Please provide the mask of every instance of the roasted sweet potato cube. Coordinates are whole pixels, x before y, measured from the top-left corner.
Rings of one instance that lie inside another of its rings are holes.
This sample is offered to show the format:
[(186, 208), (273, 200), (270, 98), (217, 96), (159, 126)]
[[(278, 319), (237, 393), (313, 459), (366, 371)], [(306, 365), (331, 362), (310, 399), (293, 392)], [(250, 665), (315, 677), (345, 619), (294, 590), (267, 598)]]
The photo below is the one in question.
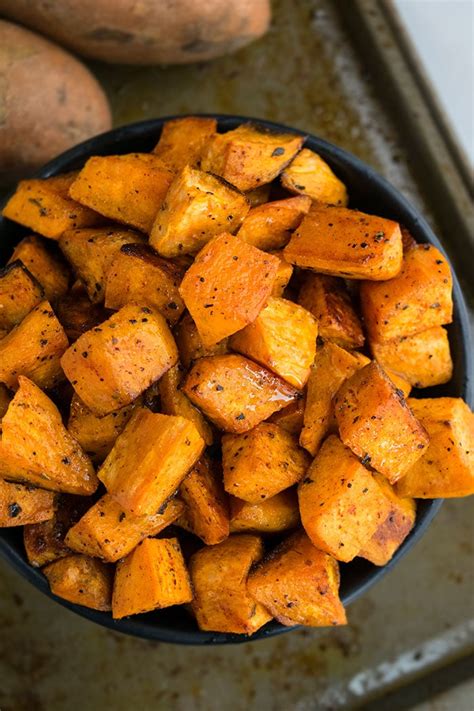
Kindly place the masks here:
[(186, 510), (179, 520), (178, 524), (202, 539), (208, 545), (218, 544), (227, 538), (229, 534), (229, 515), (228, 498), (222, 486), (222, 481), (216, 466), (208, 457), (202, 457), (182, 482), (179, 491), (180, 496), (186, 505)]
[(309, 466), (310, 459), (307, 453), (299, 447), (297, 438), (273, 423), (263, 422), (243, 435), (226, 434), (222, 439), (222, 457), (224, 485), (227, 492), (250, 503), (258, 503), (273, 496), (301, 480)]
[(428, 498), (446, 498), (467, 496), (474, 493), (474, 416), (465, 402), (459, 398), (444, 397), (418, 400), (410, 398), (408, 402), (415, 415), (427, 430), (430, 438), (430, 443), (422, 458), (412, 465), (404, 476), (397, 484), (397, 493), (403, 497)]
[(318, 334), (322, 339), (331, 341), (343, 348), (354, 349), (362, 347), (365, 340), (360, 319), (356, 313), (347, 289), (342, 279), (320, 274), (308, 274), (298, 295), (298, 302), (318, 320)]
[(159, 140), (153, 151), (173, 172), (178, 172), (186, 166), (198, 167), (204, 150), (210, 138), (216, 133), (217, 121), (212, 118), (190, 116), (166, 121), (163, 126)]
[(161, 403), (161, 413), (169, 415), (179, 415), (186, 418), (192, 422), (207, 445), (212, 445), (214, 438), (212, 428), (200, 411), (191, 403), (189, 399), (180, 388), (182, 383), (184, 374), (180, 365), (179, 363), (168, 370), (161, 378), (158, 385)]
[(401, 392), (397, 390), (392, 382), (375, 361), (354, 373), (341, 387), (335, 397), (335, 412), (341, 439), (362, 461), (387, 477), (392, 484), (402, 477), (427, 449), (429, 438), (424, 428), (417, 419), (406, 402)]
[(170, 496), (174, 494), (184, 478), (202, 454), (205, 444), (193, 423), (185, 418), (154, 413), (145, 408), (138, 408), (122, 433), (117, 439), (113, 448), (98, 473), (99, 479), (106, 485), (107, 490), (126, 511), (138, 515), (154, 515)]
[(88, 207), (77, 202), (69, 195), (69, 188), (76, 179), (77, 173), (69, 173), (50, 178), (26, 180), (20, 182), (15, 193), (9, 200), (3, 210), (3, 215), (45, 237), (57, 240), (65, 230), (91, 226), (103, 223), (103, 218)]
[(155, 536), (178, 518), (184, 510), (184, 504), (175, 498), (166, 503), (159, 512), (149, 516), (137, 516), (124, 512), (120, 506), (109, 494), (105, 494), (92, 506), (76, 524), (69, 529), (65, 539), (66, 545), (74, 551), (102, 559), (108, 562), (115, 562), (127, 555), (145, 538)]
[(29, 235), (21, 240), (16, 246), (10, 259), (9, 264), (19, 259), (44, 289), (45, 298), (50, 302), (54, 302), (65, 295), (68, 289), (69, 279), (69, 273), (65, 263), (52, 251), (53, 243), (44, 240), (36, 235)]
[(228, 339), (224, 339), (212, 346), (204, 347), (195, 323), (189, 313), (185, 314), (175, 329), (175, 336), (181, 360), (185, 368), (189, 369), (194, 360), (207, 356), (216, 355), (220, 355), (228, 353)]
[(318, 154), (304, 147), (295, 157), (282, 173), (281, 182), (284, 188), (293, 193), (307, 196), (316, 202), (338, 206), (346, 206), (348, 202), (347, 190), (344, 184), (339, 180), (330, 167)]
[(314, 205), (293, 234), (284, 251), (284, 257), (291, 263), (303, 268), (309, 268), (321, 273), (354, 279), (368, 279), (377, 281), (391, 279), (399, 273), (402, 265), (402, 242), (400, 228), (396, 222), (380, 217), (341, 207), (329, 207)]
[(57, 317), (63, 327), (69, 341), (71, 343), (77, 340), (79, 336), (100, 324), (107, 319), (108, 313), (104, 308), (102, 304), (93, 304), (87, 295), (84, 288), (77, 282), (68, 294), (67, 294), (58, 301), (55, 308)]
[(287, 489), (270, 498), (254, 504), (247, 502), (232, 496), (230, 498), (230, 529), (232, 533), (251, 531), (271, 534), (285, 531), (297, 527), (300, 521), (297, 495), (294, 489)]
[(176, 177), (169, 188), (166, 198), (156, 216), (150, 235), (150, 244), (164, 257), (173, 257), (183, 254), (196, 254), (213, 237), (225, 231), (233, 233), (237, 231), (250, 208), (247, 200), (241, 192), (217, 176), (186, 166)]
[(279, 263), (276, 277), (273, 285), (272, 296), (282, 297), (285, 290), (289, 283), (293, 273), (293, 266), (283, 258), (283, 251), (277, 251), (272, 254), (279, 258)]
[(162, 204), (173, 178), (173, 173), (157, 155), (140, 153), (121, 155), (96, 156), (90, 157), (70, 187), (69, 194), (76, 201), (109, 218), (136, 228), (149, 234), (156, 215)]
[(375, 284), (371, 282), (362, 282), (360, 289), (361, 305), (366, 326), (371, 342), (386, 341), (420, 332), (438, 326), (450, 323), (452, 319), (452, 277), (450, 267), (444, 255), (436, 248), (430, 245), (425, 244), (415, 246), (405, 253), (401, 270), (398, 276), (383, 284)]
[(378, 528), (390, 514), (391, 503), (370, 471), (364, 467), (348, 447), (345, 447), (337, 436), (332, 435), (325, 440), (298, 489), (299, 503), (302, 523), (313, 544), (343, 562), (350, 562), (370, 540)]
[(171, 262), (163, 259), (148, 245), (136, 244), (130, 244), (122, 247), (115, 257), (108, 271), (105, 294), (105, 307), (112, 309), (119, 309), (130, 301), (150, 306), (160, 311), (170, 324), (174, 325), (180, 317), (184, 309), (184, 305), (178, 290), (184, 272)]
[(397, 495), (394, 489), (383, 476), (375, 473), (373, 475), (391, 504), (390, 513), (384, 522), (380, 524), (370, 540), (363, 548), (358, 555), (378, 566), (386, 565), (411, 531), (415, 523), (416, 513), (416, 506), (413, 498), (403, 498)]
[(255, 319), (271, 294), (278, 270), (279, 259), (260, 250), (227, 233), (223, 233), (210, 241), (198, 254), (194, 263), (186, 273), (180, 287), (180, 293), (197, 327), (201, 339), (205, 347), (212, 346), (228, 336), (240, 330)]
[(311, 203), (311, 198), (303, 196), (299, 196), (266, 203), (252, 208), (244, 220), (238, 234), (240, 239), (262, 250), (276, 250), (286, 245), (290, 238), (291, 232), (298, 227), (303, 217), (309, 210)]
[(78, 395), (94, 414), (102, 416), (119, 409), (131, 403), (152, 383), (178, 361), (178, 354), (175, 342), (164, 317), (157, 311), (149, 307), (136, 304), (128, 304), (103, 323), (80, 336), (77, 340), (64, 354), (61, 360), (62, 368)]
[(127, 616), (187, 603), (191, 601), (193, 596), (188, 572), (185, 565), (179, 542), (176, 538), (164, 539), (145, 538), (122, 562), (118, 562), (113, 590), (112, 607), (113, 619), (120, 619)]
[(113, 228), (86, 228), (88, 229), (66, 230), (59, 239), (59, 245), (63, 253), (73, 268), (76, 277), (80, 279), (84, 286), (90, 299), (94, 303), (99, 303), (104, 300), (107, 275), (114, 258), (122, 246), (143, 241), (143, 236), (139, 233), (129, 230)]
[(277, 133), (249, 123), (241, 124), (238, 128), (223, 134), (215, 134), (208, 143), (201, 161), (201, 169), (219, 175), (238, 188), (243, 191), (253, 190), (263, 184), (271, 182), (291, 161), (303, 144), (304, 137), (293, 134)]
[(185, 381), (183, 391), (193, 403), (203, 411), (205, 415), (221, 429), (228, 432), (241, 433), (251, 429), (274, 413), (300, 397), (299, 392), (285, 381), (243, 356), (230, 354), (203, 358), (194, 364)]
[(40, 284), (20, 261), (14, 261), (0, 271), (0, 331), (6, 333), (23, 320), (26, 315), (38, 304), (43, 300), (44, 292)]
[(267, 367), (298, 389), (302, 389), (308, 380), (316, 351), (316, 341), (318, 334), (318, 325), (315, 319), (307, 310), (291, 301), (277, 297), (269, 297), (268, 301), (253, 322), (230, 338), (230, 344), (233, 349), (249, 357)]
[(322, 441), (328, 432), (335, 428), (334, 409), (334, 397), (344, 381), (360, 368), (363, 367), (356, 357), (333, 343), (327, 342), (318, 349), (308, 382), (302, 429), (300, 435), (299, 443), (315, 457)]
[(339, 597), (339, 568), (336, 560), (322, 551), (315, 548), (304, 532), (297, 532), (284, 542), (250, 574), (248, 581), (248, 592), (281, 623), (288, 626), (299, 624), (318, 627), (346, 624), (345, 611)]
[(395, 340), (381, 343), (371, 342), (371, 349), (374, 357), (386, 371), (388, 370), (397, 374), (406, 380), (412, 387), (423, 388), (443, 384), (449, 381), (452, 376), (453, 368), (447, 331), (438, 326), (411, 336), (403, 336)]
[(59, 411), (51, 400), (34, 383), (23, 376), (19, 376), (19, 388), (2, 420), (2, 437), (0, 441), (0, 473), (6, 479), (33, 484), (49, 490), (82, 495), (93, 494), (99, 484), (91, 463), (76, 441), (64, 427)]
[(305, 398), (302, 398), (295, 401), (283, 409), (273, 414), (268, 420), (278, 425), (283, 429), (292, 434), (299, 437), (303, 426), (305, 406)]
[(53, 517), (40, 523), (25, 525), (23, 531), (23, 537), (25, 550), (29, 563), (34, 567), (41, 567), (53, 561), (71, 554), (73, 552), (66, 544), (64, 539), (68, 531), (81, 517), (91, 505), (90, 497), (76, 496), (65, 494), (59, 494)]
[(130, 419), (136, 407), (140, 405), (140, 398), (129, 405), (102, 417), (97, 416), (74, 394), (71, 403), (67, 427), (71, 435), (78, 441), (82, 448), (91, 458), (95, 462), (102, 462), (110, 452), (118, 436), (123, 430)]
[(73, 603), (101, 611), (109, 611), (111, 607), (113, 576), (112, 568), (99, 560), (78, 554), (61, 558), (45, 566), (42, 571), (48, 580), (52, 594)]
[(53, 492), (28, 486), (14, 482), (8, 482), (0, 479), (0, 527), (10, 527), (37, 523), (51, 519), (54, 515), (56, 504), (56, 496)]
[(0, 381), (12, 388), (17, 387), (19, 375), (25, 375), (42, 388), (51, 388), (64, 378), (60, 363), (61, 357), (69, 345), (67, 337), (62, 327), (48, 302), (44, 301), (37, 306), (12, 330), (0, 342)]
[(271, 615), (248, 594), (247, 587), (247, 578), (252, 565), (262, 558), (263, 552), (263, 544), (260, 536), (248, 534), (231, 536), (218, 545), (205, 547), (198, 551), (191, 557), (189, 567), (194, 593), (192, 608), (200, 629), (218, 632), (252, 634), (265, 624), (271, 620)]

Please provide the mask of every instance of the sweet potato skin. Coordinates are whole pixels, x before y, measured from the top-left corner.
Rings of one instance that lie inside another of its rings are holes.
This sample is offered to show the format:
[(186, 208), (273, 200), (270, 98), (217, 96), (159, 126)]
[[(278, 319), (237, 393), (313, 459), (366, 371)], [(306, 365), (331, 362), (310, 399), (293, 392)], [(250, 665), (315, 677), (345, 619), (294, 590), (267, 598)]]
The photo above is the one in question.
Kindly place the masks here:
[(190, 401), (181, 389), (184, 373), (179, 363), (171, 368), (163, 375), (158, 384), (161, 406), (161, 413), (168, 415), (179, 415), (188, 419), (194, 424), (200, 435), (207, 445), (211, 445), (214, 440), (214, 436), (212, 428), (201, 413)]
[(48, 564), (42, 571), (48, 580), (52, 593), (70, 602), (101, 611), (109, 611), (111, 607), (112, 585), (112, 571), (109, 566), (96, 559), (77, 554), (65, 557)]
[(127, 555), (145, 538), (155, 536), (176, 520), (184, 510), (184, 504), (175, 497), (164, 505), (160, 511), (150, 516), (137, 516), (124, 512), (121, 507), (109, 494), (105, 494), (93, 505), (75, 525), (70, 528), (65, 537), (65, 543), (73, 551), (99, 558), (108, 562), (115, 562)]
[(205, 347), (213, 346), (221, 340), (243, 328), (255, 319), (271, 293), (278, 269), (279, 263), (277, 258), (258, 249), (227, 233), (223, 233), (210, 241), (197, 256), (193, 265), (188, 269), (180, 287), (180, 293), (197, 327), (201, 339)]
[(6, 333), (23, 320), (28, 313), (43, 300), (44, 292), (40, 284), (19, 260), (11, 263), (0, 271), (0, 332)]
[(205, 356), (220, 355), (228, 353), (228, 339), (224, 339), (212, 346), (207, 347), (203, 344), (195, 323), (189, 313), (185, 314), (177, 326), (174, 331), (176, 341), (183, 366), (188, 370), (194, 361)]
[(15, 247), (9, 262), (9, 264), (19, 259), (42, 286), (44, 290), (45, 298), (50, 302), (55, 302), (66, 294), (69, 282), (69, 274), (65, 264), (49, 248), (47, 241), (36, 235), (29, 235), (21, 240)]
[(51, 519), (54, 515), (56, 504), (56, 495), (52, 492), (16, 483), (11, 483), (0, 479), (0, 527), (8, 527), (39, 523)]
[(184, 383), (183, 390), (193, 404), (200, 408), (208, 418), (224, 431), (238, 434), (250, 430), (260, 422), (300, 397), (298, 391), (280, 378), (240, 355), (229, 354), (202, 358), (194, 364)]
[(284, 188), (293, 193), (307, 196), (315, 202), (339, 206), (346, 206), (348, 202), (347, 190), (344, 184), (335, 175), (328, 164), (316, 153), (304, 147), (283, 171), (281, 177), (281, 182)]
[(387, 477), (392, 484), (402, 477), (408, 470), (425, 452), (429, 442), (429, 437), (424, 428), (416, 418), (400, 393), (375, 361), (353, 374), (342, 386), (335, 397), (335, 412), (342, 441), (357, 455), (379, 472)]
[(429, 498), (446, 498), (467, 496), (474, 493), (474, 416), (465, 402), (459, 398), (442, 397), (417, 400), (410, 398), (408, 402), (414, 413), (426, 429), (430, 438), (430, 443), (422, 458), (417, 461), (397, 484), (397, 493), (402, 497)]
[(340, 207), (329, 207), (314, 205), (293, 234), (289, 243), (284, 250), (284, 255), (287, 261), (300, 267), (335, 276), (355, 279), (386, 280), (393, 278), (399, 273), (402, 265), (402, 244), (400, 228), (397, 223), (387, 219)]
[(240, 239), (264, 251), (276, 250), (285, 246), (289, 240), (291, 232), (298, 227), (303, 217), (309, 210), (311, 203), (311, 198), (304, 196), (290, 198), (268, 202), (252, 208), (243, 221), (238, 233)]
[(211, 137), (217, 132), (217, 122), (214, 118), (195, 117), (191, 116), (170, 120), (165, 122), (158, 142), (153, 151), (173, 172), (177, 173), (187, 165), (194, 167), (199, 167), (203, 152)]
[(191, 606), (200, 629), (221, 632), (252, 634), (271, 619), (271, 615), (248, 594), (246, 582), (251, 566), (261, 558), (263, 553), (263, 544), (259, 536), (249, 534), (231, 535), (219, 545), (204, 547), (190, 558), (189, 569), (194, 590), (194, 598)]
[(184, 478), (202, 454), (205, 444), (192, 422), (182, 417), (153, 413), (145, 408), (138, 408), (122, 433), (117, 439), (113, 448), (97, 474), (107, 490), (123, 508), (127, 512), (137, 515), (154, 515), (177, 489)]
[(230, 529), (231, 533), (242, 532), (249, 532), (270, 534), (283, 532), (297, 527), (300, 522), (300, 519), (297, 496), (294, 489), (287, 489), (254, 505), (233, 496), (230, 497)]
[(298, 446), (298, 441), (294, 436), (274, 424), (263, 422), (246, 434), (225, 434), (222, 439), (222, 455), (224, 486), (227, 492), (250, 503), (256, 504), (274, 496), (302, 479), (311, 461), (306, 452)]
[(268, 301), (253, 322), (231, 337), (230, 344), (233, 349), (251, 358), (271, 370), (298, 389), (302, 389), (308, 380), (316, 351), (316, 341), (318, 334), (318, 325), (314, 317), (304, 308), (288, 300), (277, 297), (269, 297)]
[(207, 457), (202, 457), (182, 482), (179, 491), (180, 497), (186, 505), (186, 510), (178, 523), (179, 524), (199, 537), (208, 545), (215, 545), (226, 539), (229, 534), (229, 511), (228, 498), (224, 490), (215, 464)]
[(302, 524), (313, 544), (319, 549), (344, 562), (350, 562), (369, 541), (380, 525), (390, 514), (391, 504), (370, 472), (365, 468), (348, 448), (344, 446), (337, 436), (332, 435), (325, 440), (298, 489), (299, 502)]
[(63, 371), (78, 395), (95, 415), (104, 416), (129, 404), (178, 360), (176, 344), (163, 316), (159, 312), (148, 307), (135, 304), (127, 304), (105, 322), (80, 336), (74, 344), (66, 351), (61, 359)]
[(249, 576), (248, 585), (249, 593), (260, 603), (283, 625), (291, 626), (297, 624), (319, 627), (346, 624), (346, 617), (344, 608), (339, 598), (339, 568), (336, 560), (322, 551), (315, 548), (304, 532), (297, 532), (285, 541), (258, 566)]
[(120, 619), (126, 616), (191, 602), (193, 595), (188, 574), (177, 538), (163, 539), (146, 538), (122, 561), (118, 563), (114, 585), (112, 601), (112, 614), (114, 619)]

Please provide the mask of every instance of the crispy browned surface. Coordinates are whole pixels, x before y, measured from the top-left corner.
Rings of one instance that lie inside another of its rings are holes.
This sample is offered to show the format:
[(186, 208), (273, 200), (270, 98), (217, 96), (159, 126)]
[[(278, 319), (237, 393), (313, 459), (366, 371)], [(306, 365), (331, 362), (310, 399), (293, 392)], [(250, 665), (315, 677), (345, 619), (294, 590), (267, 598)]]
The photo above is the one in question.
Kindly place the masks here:
[(20, 260), (11, 263), (0, 271), (0, 331), (7, 332), (16, 325), (38, 304), (43, 300), (44, 294), (43, 288), (27, 269)]
[(180, 485), (179, 494), (186, 505), (186, 510), (180, 518), (178, 524), (199, 537), (208, 545), (213, 545), (221, 542), (229, 536), (229, 510), (228, 499), (222, 484), (222, 475), (218, 466), (205, 455), (196, 464)]
[(50, 249), (51, 244), (37, 235), (29, 235), (21, 240), (15, 247), (9, 262), (9, 264), (17, 260), (21, 261), (29, 271), (42, 286), (44, 290), (45, 298), (51, 302), (55, 302), (66, 294), (68, 288), (69, 276), (65, 263)]
[(196, 117), (192, 116), (166, 121), (163, 126), (159, 141), (153, 150), (154, 154), (158, 155), (171, 170), (178, 172), (186, 166), (199, 167), (203, 152), (210, 138), (216, 133), (217, 122), (214, 118)]
[(260, 536), (248, 534), (242, 534), (231, 536), (218, 545), (205, 547), (193, 555), (190, 560), (189, 568), (194, 594), (192, 608), (200, 629), (234, 633), (252, 634), (271, 619), (271, 615), (248, 594), (247, 587), (247, 579), (251, 566), (261, 558), (263, 553), (263, 545)]
[(111, 609), (112, 584), (112, 569), (99, 560), (78, 554), (66, 556), (51, 563), (44, 567), (42, 571), (48, 580), (51, 590), (54, 594), (70, 602), (101, 611), (107, 611)]
[(311, 203), (311, 198), (304, 196), (295, 197), (268, 202), (252, 208), (243, 221), (238, 233), (240, 239), (262, 250), (276, 250), (286, 245), (289, 240), (291, 232), (299, 225), (303, 217), (309, 210)]
[(186, 312), (174, 331), (176, 341), (179, 351), (182, 363), (187, 370), (190, 367), (193, 361), (205, 356), (218, 355), (224, 354), (228, 352), (228, 339), (224, 339), (212, 346), (206, 347), (203, 344), (196, 326), (190, 314)]
[(236, 433), (246, 432), (271, 415), (300, 397), (299, 392), (280, 378), (252, 361), (239, 355), (230, 354), (202, 358), (196, 362), (190, 371), (182, 389), (192, 402), (203, 411), (205, 415), (221, 429), (227, 432)]
[(347, 191), (343, 183), (338, 179), (329, 166), (319, 155), (307, 148), (303, 148), (285, 169), (281, 176), (282, 185), (290, 192), (307, 196), (316, 202), (340, 206), (346, 206), (348, 201)]
[(269, 498), (254, 504), (242, 500), (230, 495), (230, 529), (232, 533), (240, 532), (277, 533), (296, 528), (300, 522), (300, 518), (297, 495), (295, 490), (291, 487)]
[(8, 482), (0, 479), (0, 527), (7, 527), (38, 523), (50, 519), (54, 516), (56, 505), (56, 497), (53, 492), (28, 486), (14, 482)]
[(93, 304), (80, 283), (76, 282), (68, 293), (57, 302), (55, 308), (57, 317), (64, 329), (70, 343), (76, 341), (82, 334), (99, 325), (102, 321), (106, 320), (108, 313), (101, 304)]
[(344, 608), (339, 598), (339, 571), (337, 561), (330, 556), (314, 547), (303, 531), (294, 534), (264, 560), (249, 576), (248, 589), (251, 595), (260, 603), (280, 622), (285, 625), (303, 624), (316, 627), (345, 624), (346, 618)]
[(183, 372), (179, 363), (168, 370), (161, 378), (158, 385), (160, 397), (161, 410), (164, 414), (171, 415), (179, 415), (188, 419), (194, 424), (200, 435), (207, 445), (212, 445), (214, 438), (213, 431), (211, 426), (207, 421), (199, 409), (194, 406), (186, 395), (181, 389), (183, 378)]

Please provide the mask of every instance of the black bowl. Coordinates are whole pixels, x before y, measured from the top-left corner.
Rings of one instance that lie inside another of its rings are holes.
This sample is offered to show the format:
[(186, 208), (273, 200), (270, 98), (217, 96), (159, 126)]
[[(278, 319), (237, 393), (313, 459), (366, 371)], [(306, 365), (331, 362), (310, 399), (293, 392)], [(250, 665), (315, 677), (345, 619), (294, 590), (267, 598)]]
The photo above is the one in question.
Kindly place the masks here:
[[(243, 635), (203, 632), (198, 630), (192, 618), (178, 607), (113, 622), (110, 613), (99, 612), (67, 602), (51, 594), (48, 584), (39, 570), (32, 568), (26, 560), (20, 530), (4, 529), (0, 531), (0, 554), (14, 568), (41, 591), (61, 604), (88, 619), (114, 630), (144, 638), (182, 644), (230, 644), (267, 638), (296, 628), (284, 627), (276, 622), (270, 622), (250, 638)], [(320, 154), (349, 188), (351, 206), (397, 220), (408, 228), (418, 242), (431, 244), (443, 249), (424, 219), (399, 192), (370, 168), (355, 157), (339, 148), (319, 138), (308, 136), (305, 145)], [(119, 128), (91, 139), (60, 155), (38, 172), (38, 177), (47, 177), (80, 168), (89, 156), (150, 151), (157, 141), (163, 122), (174, 116), (142, 122)], [(387, 566), (379, 568), (360, 558), (341, 567), (341, 595), (345, 606), (355, 600), (391, 570), (425, 532), (441, 506), (442, 500), (419, 500), (416, 526)], [(427, 391), (426, 396), (450, 395), (470, 401), (472, 394), (472, 359), (469, 344), (469, 326), (466, 308), (458, 281), (454, 275), (454, 320), (448, 329), (454, 364), (454, 374), (449, 384)], [(8, 220), (0, 218), (0, 266), (7, 260), (14, 245), (26, 234), (26, 230)], [(271, 130), (288, 131), (301, 135), (303, 132), (264, 120), (234, 116), (216, 115), (220, 131), (236, 128), (240, 123), (251, 120)]]

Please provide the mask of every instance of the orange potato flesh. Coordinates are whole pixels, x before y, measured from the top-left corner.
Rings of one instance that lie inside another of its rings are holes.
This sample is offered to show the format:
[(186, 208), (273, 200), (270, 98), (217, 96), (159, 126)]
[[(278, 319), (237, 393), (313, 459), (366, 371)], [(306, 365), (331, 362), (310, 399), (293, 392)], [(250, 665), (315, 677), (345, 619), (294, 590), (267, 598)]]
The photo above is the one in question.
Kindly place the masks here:
[(249, 531), (266, 534), (279, 533), (296, 527), (300, 523), (300, 519), (297, 496), (294, 489), (287, 489), (266, 500), (252, 504), (232, 496), (230, 498), (230, 529), (232, 533)]
[(238, 232), (238, 237), (247, 243), (265, 251), (279, 249), (288, 243), (291, 231), (297, 228), (303, 217), (309, 210), (311, 203), (311, 198), (303, 196), (269, 202), (252, 208), (244, 220)]
[(54, 515), (56, 504), (56, 497), (53, 492), (35, 488), (17, 483), (4, 481), (0, 478), (0, 527), (8, 527), (39, 523), (51, 519)]
[(283, 258), (283, 251), (276, 251), (272, 254), (280, 259), (277, 272), (272, 291), (272, 296), (280, 297), (283, 296), (285, 290), (289, 283), (293, 273), (293, 266)]
[(175, 329), (174, 333), (181, 360), (185, 368), (189, 369), (194, 360), (207, 356), (227, 354), (228, 350), (228, 339), (224, 339), (212, 346), (206, 347), (203, 344), (198, 332), (196, 325), (189, 313), (185, 314)]
[(190, 116), (166, 121), (163, 126), (159, 140), (153, 151), (173, 172), (178, 172), (187, 165), (198, 167), (204, 150), (211, 137), (216, 133), (217, 122), (214, 118), (194, 117)]
[(23, 320), (28, 313), (43, 300), (43, 289), (33, 276), (20, 261), (11, 263), (0, 271), (0, 331), (6, 333)]
[(282, 186), (291, 192), (306, 196), (319, 203), (341, 206), (346, 206), (348, 202), (347, 191), (344, 184), (338, 179), (329, 166), (319, 155), (307, 148), (303, 148), (283, 171), (281, 178)]
[(111, 610), (112, 584), (112, 571), (110, 567), (97, 559), (81, 555), (70, 555), (50, 563), (42, 569), (49, 583), (52, 593), (72, 603), (80, 605), (101, 611), (107, 611)]
[(178, 364), (168, 370), (159, 381), (158, 386), (160, 396), (161, 410), (164, 414), (184, 417), (193, 422), (200, 435), (207, 445), (212, 445), (214, 438), (213, 431), (210, 425), (206, 420), (200, 410), (195, 407), (181, 389), (183, 377), (183, 372), (180, 365)]
[(179, 520), (178, 524), (202, 539), (208, 545), (214, 545), (221, 542), (229, 536), (229, 513), (228, 498), (223, 488), (221, 480), (214, 464), (206, 457), (202, 457), (182, 482), (179, 490), (180, 496), (186, 505), (186, 510)]
[(20, 260), (28, 270), (43, 287), (46, 299), (52, 303), (66, 294), (68, 288), (69, 278), (69, 274), (61, 260), (54, 254), (50, 250), (47, 241), (36, 235), (29, 235), (21, 240), (16, 246), (8, 263)]
[(269, 421), (275, 423), (284, 430), (298, 437), (300, 434), (303, 427), (305, 406), (305, 399), (303, 398), (292, 403), (280, 411), (273, 414), (269, 419)]

